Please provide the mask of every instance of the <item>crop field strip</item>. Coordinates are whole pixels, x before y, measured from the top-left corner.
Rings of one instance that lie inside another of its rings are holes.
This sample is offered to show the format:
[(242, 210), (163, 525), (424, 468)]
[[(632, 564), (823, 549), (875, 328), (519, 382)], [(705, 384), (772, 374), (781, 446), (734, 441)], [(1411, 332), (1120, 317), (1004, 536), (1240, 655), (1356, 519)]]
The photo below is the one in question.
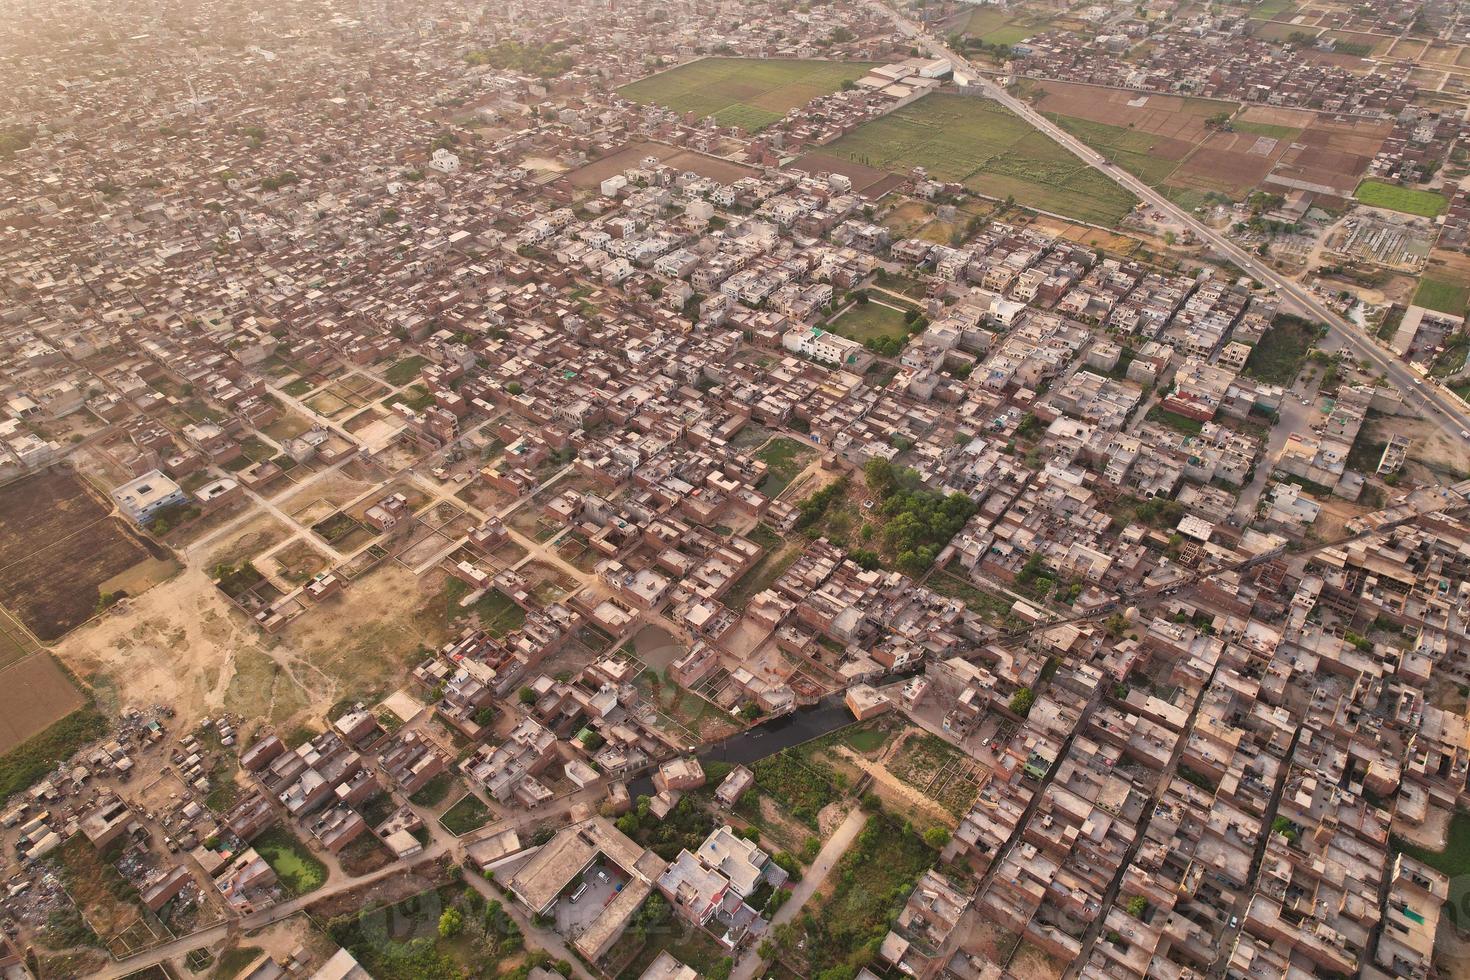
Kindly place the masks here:
[(662, 105), (677, 112), (713, 118), (722, 126), (736, 126), (753, 133), (783, 118), (788, 111), (841, 88), (843, 83), (859, 79), (872, 67), (870, 63), (730, 58), (705, 58), (626, 85), (619, 91), (622, 96), (638, 103)]
[(933, 179), (962, 183), (976, 193), (998, 199), (1013, 198), (1017, 204), (1106, 226), (1114, 225), (1134, 207), (1136, 199), (1002, 107), (977, 97), (932, 93), (907, 106), (865, 124), (823, 148), (823, 153), (902, 175), (921, 165)]

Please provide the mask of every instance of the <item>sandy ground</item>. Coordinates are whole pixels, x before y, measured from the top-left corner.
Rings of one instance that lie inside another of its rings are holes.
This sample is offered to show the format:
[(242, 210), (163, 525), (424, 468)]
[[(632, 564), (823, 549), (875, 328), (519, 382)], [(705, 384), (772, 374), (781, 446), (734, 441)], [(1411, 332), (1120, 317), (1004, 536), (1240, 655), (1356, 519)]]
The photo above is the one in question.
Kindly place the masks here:
[(1431, 483), (1448, 482), (1470, 472), (1470, 443), (1444, 431), (1419, 418), (1394, 417), (1374, 420), (1371, 432), (1373, 438), (1384, 441), (1391, 432), (1408, 437), (1413, 443), (1405, 470), (1406, 475), (1418, 482)]
[(896, 799), (905, 804), (905, 812), (910, 810), (920, 812), (936, 823), (951, 827), (957, 824), (956, 819), (940, 805), (891, 773), (883, 766), (864, 758), (845, 746), (836, 745), (833, 751), (870, 775), (880, 789), (881, 794), (889, 799)]
[(444, 629), (423, 610), (438, 589), (436, 580), (421, 580), (392, 563), (386, 563), (331, 601), (330, 608), (312, 609), (276, 637), (260, 633), (218, 594), (205, 571), (195, 566), (68, 636), (56, 649), (57, 655), (95, 690), (104, 707), (115, 709), (136, 705), (170, 704), (185, 726), (225, 709), (287, 730), (342, 698), (385, 694), (396, 685), (422, 645), (437, 645)]
[(1445, 847), (1451, 815), (1448, 811), (1431, 807), (1426, 820), (1417, 827), (1398, 820), (1394, 821), (1392, 828), (1393, 833), (1415, 845), (1430, 850), (1438, 851)]

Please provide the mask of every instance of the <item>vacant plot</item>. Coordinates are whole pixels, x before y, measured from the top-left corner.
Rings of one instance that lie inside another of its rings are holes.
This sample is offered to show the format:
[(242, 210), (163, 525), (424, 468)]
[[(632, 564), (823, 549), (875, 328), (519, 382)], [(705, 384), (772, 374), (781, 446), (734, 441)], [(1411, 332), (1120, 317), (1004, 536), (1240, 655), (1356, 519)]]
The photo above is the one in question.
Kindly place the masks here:
[(1003, 108), (987, 100), (965, 96), (932, 93), (910, 105), (861, 126), (824, 148), (824, 155), (848, 159), (896, 174), (905, 174), (922, 165), (934, 179), (963, 183), (975, 193), (998, 199), (1010, 198), (1021, 205), (1111, 226), (1134, 208), (1136, 199)]
[(256, 838), (251, 844), (276, 873), (284, 890), (293, 897), (308, 893), (320, 887), (326, 881), (327, 869), (298, 838), (282, 827), (275, 827)]
[(1464, 316), (1470, 301), (1470, 286), (1440, 279), (1427, 275), (1421, 280), (1413, 299), (1415, 305), (1457, 316)]
[(822, 895), (813, 898), (822, 915), (801, 917), (798, 931), (777, 937), (787, 957), (806, 966), (805, 975), (816, 976), (846, 960), (854, 950), (880, 943), (920, 875), (934, 863), (935, 855), (919, 838), (880, 813), (870, 817), (863, 831), (830, 874)]
[(651, 156), (663, 163), (679, 170), (688, 170), (713, 180), (728, 183), (760, 173), (754, 168), (723, 159), (657, 142), (639, 142), (629, 144), (569, 173), (566, 177), (574, 186), (582, 188), (596, 188), (607, 178), (639, 165), (644, 158)]
[(111, 507), (72, 471), (53, 470), (22, 479), (0, 489), (0, 598), (39, 639), (51, 642), (91, 617), (97, 611), (100, 585), (144, 560), (169, 557), (167, 549), (142, 538), (120, 519), (109, 516)]
[(736, 126), (753, 133), (783, 118), (788, 111), (841, 88), (844, 82), (854, 81), (868, 72), (871, 63), (725, 58), (707, 58), (666, 71), (623, 87), (618, 93), (634, 102), (663, 105), (679, 113), (693, 113), (700, 117), (713, 117), (721, 126)]
[(1359, 186), (1355, 196), (1359, 202), (1369, 206), (1432, 218), (1438, 216), (1447, 206), (1446, 199), (1439, 193), (1408, 188), (1375, 180), (1365, 180)]
[(906, 312), (877, 300), (853, 305), (845, 312), (827, 325), (827, 329), (841, 336), (863, 343), (882, 338), (903, 338), (907, 335)]
[(1252, 350), (1244, 367), (1245, 374), (1271, 384), (1288, 385), (1296, 378), (1312, 345), (1322, 336), (1322, 328), (1316, 324), (1290, 315), (1280, 315)]
[(768, 468), (766, 477), (759, 490), (770, 497), (776, 497), (806, 465), (815, 453), (803, 444), (787, 437), (777, 437), (769, 442), (756, 454), (756, 458), (766, 463)]

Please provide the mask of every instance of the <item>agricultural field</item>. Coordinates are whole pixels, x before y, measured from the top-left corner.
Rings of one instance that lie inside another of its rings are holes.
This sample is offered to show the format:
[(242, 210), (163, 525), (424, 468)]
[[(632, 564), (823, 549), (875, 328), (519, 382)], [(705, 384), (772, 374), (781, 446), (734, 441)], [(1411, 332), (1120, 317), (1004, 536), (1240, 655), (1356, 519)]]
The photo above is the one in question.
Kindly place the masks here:
[(1046, 30), (1050, 23), (1049, 19), (991, 7), (979, 7), (970, 12), (958, 27), (966, 36), (986, 44), (1007, 46), (1016, 44)]
[(1447, 200), (1437, 192), (1413, 189), (1375, 180), (1365, 180), (1359, 185), (1355, 197), (1361, 204), (1431, 218), (1438, 216), (1447, 206)]
[(1421, 280), (1413, 299), (1415, 305), (1457, 316), (1464, 316), (1470, 303), (1470, 286), (1434, 277), (1426, 274)]
[(0, 489), (0, 601), (41, 641), (56, 640), (97, 613), (102, 586), (118, 575), (148, 560), (169, 558), (169, 551), (134, 532), (122, 519), (110, 516), (111, 506), (73, 472), (57, 469), (27, 477)]
[[(1046, 81), (1029, 85), (1029, 96), (1041, 111), (1064, 129), (1108, 156), (1112, 161), (1182, 204), (1200, 203), (1206, 195), (1217, 194), (1236, 200), (1244, 198), (1268, 175), (1299, 129), (1258, 119), (1242, 117), (1238, 126), (1233, 123), (1240, 106), (1228, 101), (1155, 95)], [(1221, 123), (1231, 119), (1229, 129)]]
[(931, 94), (903, 108), (861, 126), (823, 148), (825, 156), (841, 158), (899, 175), (924, 166), (932, 178), (963, 183), (975, 193), (997, 199), (1011, 198), (1020, 205), (1112, 227), (1133, 209), (1137, 200), (1004, 109), (986, 100), (959, 95)]
[(713, 117), (722, 126), (735, 126), (753, 133), (783, 118), (788, 111), (839, 89), (845, 83), (861, 78), (873, 66), (869, 63), (728, 58), (704, 58), (624, 86), (618, 94), (638, 103), (662, 105), (680, 113), (694, 113), (701, 117)]

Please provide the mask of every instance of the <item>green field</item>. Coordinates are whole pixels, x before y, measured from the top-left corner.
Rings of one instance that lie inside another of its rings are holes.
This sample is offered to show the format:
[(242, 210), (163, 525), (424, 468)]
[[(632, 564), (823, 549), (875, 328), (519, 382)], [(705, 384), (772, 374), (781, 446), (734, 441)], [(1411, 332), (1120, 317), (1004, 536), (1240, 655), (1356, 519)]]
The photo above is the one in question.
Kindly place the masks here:
[(1470, 303), (1470, 286), (1453, 283), (1426, 275), (1421, 280), (1413, 299), (1414, 305), (1456, 316), (1464, 316)]
[(994, 8), (978, 8), (971, 13), (962, 31), (968, 36), (988, 44), (1013, 45), (1044, 31), (1050, 23), (1045, 19), (1030, 18), (1024, 15), (1015, 15), (1008, 11)]
[(1069, 116), (1047, 113), (1047, 117), (1069, 133), (1108, 156), (1112, 161), (1151, 185), (1158, 185), (1168, 178), (1179, 165), (1178, 161), (1151, 155), (1151, 151), (1161, 138), (1144, 132)]
[(1081, 162), (1007, 110), (985, 99), (933, 93), (899, 110), (861, 126), (824, 148), (824, 153), (905, 175), (918, 166), (925, 167), (932, 179), (960, 182), (976, 193), (998, 199), (1012, 198), (1020, 205), (1112, 227), (1138, 203), (1133, 196)]
[(827, 329), (841, 336), (863, 343), (883, 337), (903, 338), (908, 334), (904, 311), (872, 299), (867, 304), (854, 304), (844, 313), (828, 324)]
[(1290, 0), (1263, 0), (1250, 14), (1251, 18), (1262, 19), (1271, 19), (1296, 10), (1296, 4)]
[(1303, 132), (1300, 128), (1236, 119), (1231, 124), (1232, 129), (1238, 132), (1268, 137), (1280, 140), (1293, 141)]
[(1361, 204), (1432, 218), (1444, 211), (1447, 205), (1446, 199), (1439, 193), (1412, 189), (1374, 180), (1365, 180), (1359, 185), (1355, 197)]
[(621, 87), (619, 94), (634, 102), (661, 105), (681, 113), (693, 112), (702, 117), (713, 116), (721, 126), (736, 126), (753, 133), (783, 118), (787, 111), (840, 89), (843, 83), (863, 77), (872, 65), (868, 63), (809, 60), (776, 60), (729, 58), (705, 58)]
[(327, 867), (312, 854), (308, 848), (288, 830), (276, 826), (253, 840), (254, 848), (276, 873), (285, 892), (293, 898), (315, 890), (325, 882), (327, 875)]

